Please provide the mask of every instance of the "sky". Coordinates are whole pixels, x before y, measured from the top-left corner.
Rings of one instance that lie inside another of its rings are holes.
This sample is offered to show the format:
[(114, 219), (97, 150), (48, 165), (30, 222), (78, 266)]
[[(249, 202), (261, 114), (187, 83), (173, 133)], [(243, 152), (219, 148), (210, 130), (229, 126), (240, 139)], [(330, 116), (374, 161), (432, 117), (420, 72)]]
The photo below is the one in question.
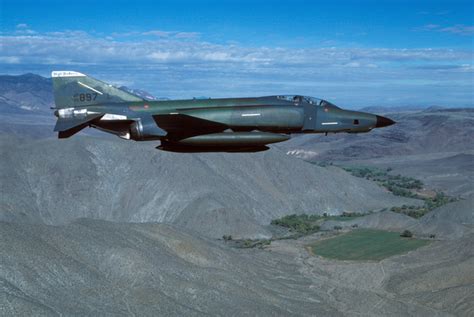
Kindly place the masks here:
[(49, 77), (51, 70), (70, 70), (79, 71), (113, 84), (143, 89), (157, 96), (171, 98), (256, 96), (278, 94), (299, 94), (320, 97), (343, 107), (356, 108), (367, 106), (474, 106), (474, 1), (261, 1), (106, 1), (50, 1), (0, 0), (0, 74), (35, 73)]

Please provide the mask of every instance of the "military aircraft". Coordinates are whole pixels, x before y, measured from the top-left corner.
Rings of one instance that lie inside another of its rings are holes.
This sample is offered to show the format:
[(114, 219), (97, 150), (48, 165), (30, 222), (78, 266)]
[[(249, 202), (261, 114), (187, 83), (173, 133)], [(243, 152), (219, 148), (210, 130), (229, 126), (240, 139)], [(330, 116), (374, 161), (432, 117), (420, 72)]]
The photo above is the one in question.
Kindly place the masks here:
[(375, 128), (385, 127), (396, 123), (390, 119), (373, 114), (342, 109), (325, 100), (312, 97), (296, 95), (282, 95), (246, 98), (232, 98), (149, 101), (108, 84), (74, 71), (52, 71), (55, 106), (55, 115), (58, 119), (54, 129), (60, 138), (67, 138), (87, 127), (92, 127), (118, 136), (122, 138), (138, 141), (160, 140), (158, 149), (175, 152), (255, 152), (269, 150), (268, 144), (289, 140), (291, 134), (312, 133), (335, 133), (339, 132), (356, 133), (368, 132)]

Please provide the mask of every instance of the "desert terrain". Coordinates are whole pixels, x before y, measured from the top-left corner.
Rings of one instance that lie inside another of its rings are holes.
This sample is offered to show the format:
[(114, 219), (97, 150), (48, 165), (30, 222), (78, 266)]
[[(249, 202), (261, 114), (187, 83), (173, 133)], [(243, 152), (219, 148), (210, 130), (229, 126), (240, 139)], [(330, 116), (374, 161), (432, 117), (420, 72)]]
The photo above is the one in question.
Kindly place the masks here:
[[(50, 79), (29, 74), (20, 76), (0, 76), (1, 181), (0, 212), (0, 315), (169, 315), (382, 316), (472, 316), (474, 312), (474, 148), (474, 109), (468, 108), (384, 109), (386, 115), (398, 122), (395, 126), (359, 135), (298, 136), (261, 154), (177, 154), (157, 151), (153, 142), (131, 142), (86, 130), (70, 139), (57, 140), (52, 132), (54, 119), (49, 108), (53, 103)], [(333, 258), (319, 254), (319, 246), (361, 231), (398, 234), (392, 235), (401, 241), (421, 241), (416, 247), (378, 258), (343, 259), (350, 253), (357, 257), (360, 247), (354, 245), (342, 247)], [(370, 174), (358, 175), (353, 168), (367, 168)], [(412, 236), (399, 238), (407, 230)]]

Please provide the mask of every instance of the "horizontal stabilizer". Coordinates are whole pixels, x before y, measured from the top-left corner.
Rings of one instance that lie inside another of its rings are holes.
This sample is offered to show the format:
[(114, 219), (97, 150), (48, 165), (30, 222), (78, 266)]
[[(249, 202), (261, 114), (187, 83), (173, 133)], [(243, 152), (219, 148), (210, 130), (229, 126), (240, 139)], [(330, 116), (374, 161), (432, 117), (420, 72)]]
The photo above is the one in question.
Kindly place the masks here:
[(57, 121), (55, 126), (54, 131), (58, 132), (59, 131), (64, 131), (91, 121), (104, 115), (100, 113), (98, 114), (92, 114), (80, 117), (63, 118), (59, 118)]
[(84, 128), (92, 121), (104, 115), (99, 113), (100, 114), (93, 114), (85, 116), (79, 118), (75, 117), (67, 118), (59, 118), (56, 123), (54, 131), (59, 132), (58, 137), (61, 138), (67, 138), (73, 135), (78, 132)]
[(58, 138), (62, 139), (63, 138), (68, 138), (73, 135), (85, 128), (87, 125), (87, 123), (86, 123), (64, 131), (59, 131), (58, 134)]

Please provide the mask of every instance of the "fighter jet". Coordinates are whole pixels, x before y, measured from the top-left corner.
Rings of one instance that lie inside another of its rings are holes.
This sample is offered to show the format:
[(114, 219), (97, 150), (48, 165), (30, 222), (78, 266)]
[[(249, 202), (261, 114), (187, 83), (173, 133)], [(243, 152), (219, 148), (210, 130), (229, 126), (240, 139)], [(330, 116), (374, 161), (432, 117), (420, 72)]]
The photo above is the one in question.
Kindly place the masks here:
[(68, 138), (85, 128), (90, 127), (114, 134), (124, 139), (139, 141), (160, 141), (159, 150), (177, 152), (255, 152), (269, 150), (268, 144), (287, 141), (292, 134), (313, 133), (362, 133), (395, 124), (391, 119), (373, 114), (342, 109), (325, 100), (301, 95), (281, 95), (245, 98), (194, 99), (182, 100), (150, 101), (75, 71), (53, 71), (52, 75), (55, 103), (54, 112), (58, 119), (54, 129), (60, 138)]

